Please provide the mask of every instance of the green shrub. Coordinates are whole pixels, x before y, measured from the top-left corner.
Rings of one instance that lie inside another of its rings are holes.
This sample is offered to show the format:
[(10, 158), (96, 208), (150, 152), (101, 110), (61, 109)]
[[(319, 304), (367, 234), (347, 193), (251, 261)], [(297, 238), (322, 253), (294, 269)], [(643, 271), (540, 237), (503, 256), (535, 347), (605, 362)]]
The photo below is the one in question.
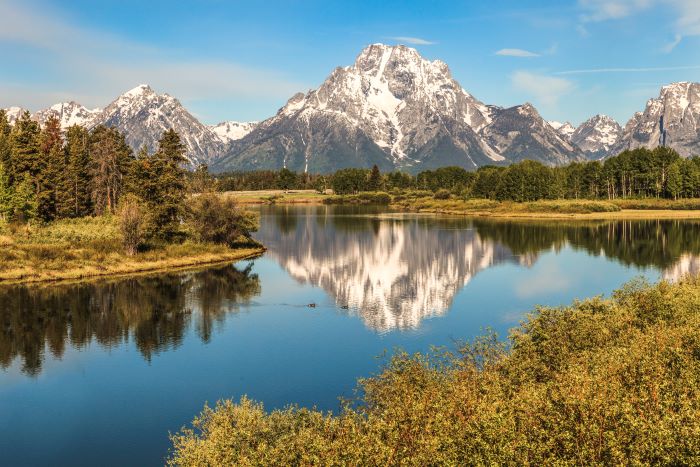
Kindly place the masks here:
[(232, 247), (239, 243), (245, 243), (250, 242), (251, 233), (258, 229), (258, 217), (253, 213), (240, 210), (236, 202), (231, 198), (227, 197), (223, 198), (215, 194), (203, 194), (190, 199), (187, 211), (188, 224), (192, 229), (197, 240), (204, 242), (210, 242), (224, 244)]
[(244, 398), (237, 404), (227, 400), (205, 410), (190, 427), (172, 436), (173, 447), (170, 465), (651, 465), (698, 465), (700, 457), (700, 278), (688, 278), (677, 284), (629, 284), (608, 299), (595, 298), (561, 308), (537, 308), (519, 327), (512, 331), (507, 345), (491, 334), (459, 347), (456, 353), (439, 348), (427, 355), (395, 354), (379, 375), (359, 381), (358, 399), (347, 402), (338, 415), (294, 407), (265, 413), (263, 406)]

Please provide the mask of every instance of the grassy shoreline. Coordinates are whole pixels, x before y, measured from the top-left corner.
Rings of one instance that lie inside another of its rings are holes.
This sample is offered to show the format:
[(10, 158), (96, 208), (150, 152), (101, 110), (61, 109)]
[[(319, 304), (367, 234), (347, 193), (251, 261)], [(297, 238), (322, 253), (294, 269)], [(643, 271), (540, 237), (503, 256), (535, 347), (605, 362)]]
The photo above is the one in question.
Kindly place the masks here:
[(142, 259), (137, 256), (133, 257), (127, 257), (118, 265), (112, 264), (104, 265), (97, 262), (77, 267), (58, 270), (54, 269), (40, 271), (36, 269), (18, 268), (0, 271), (0, 285), (38, 284), (45, 283), (60, 283), (96, 279), (124, 277), (163, 272), (171, 272), (221, 264), (256, 257), (264, 252), (265, 248), (252, 248), (226, 249), (229, 251), (219, 251), (218, 245), (207, 245), (212, 251), (177, 257), (153, 259)]
[[(391, 195), (388, 207), (397, 211), (481, 217), (543, 219), (572, 219), (595, 220), (632, 219), (700, 219), (700, 200), (631, 199), (605, 200), (557, 200), (520, 203), (516, 202), (484, 200), (480, 199), (466, 200), (455, 198), (440, 200), (424, 192)], [(365, 204), (357, 201), (361, 195), (343, 195), (321, 194), (312, 190), (297, 190), (285, 192), (280, 190), (226, 192), (222, 196), (231, 197), (241, 204), (255, 205), (266, 204), (279, 204), (283, 205), (296, 204), (316, 205), (321, 204)]]
[(188, 240), (178, 243), (152, 245), (149, 249), (131, 256), (125, 254), (115, 219), (110, 217), (88, 217), (84, 218), (57, 221), (46, 225), (20, 226), (0, 225), (0, 285), (76, 281), (174, 270), (239, 260), (262, 254), (264, 248), (259, 245), (246, 245), (232, 249), (225, 245)]

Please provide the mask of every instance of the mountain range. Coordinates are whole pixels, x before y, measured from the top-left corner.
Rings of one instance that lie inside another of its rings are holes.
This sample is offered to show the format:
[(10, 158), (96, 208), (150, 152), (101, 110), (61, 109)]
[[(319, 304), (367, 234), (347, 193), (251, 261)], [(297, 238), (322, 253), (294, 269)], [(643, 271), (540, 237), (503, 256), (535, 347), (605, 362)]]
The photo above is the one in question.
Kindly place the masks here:
[[(468, 92), (453, 78), (447, 65), (439, 60), (426, 60), (413, 47), (372, 44), (363, 50), (352, 65), (336, 68), (318, 88), (292, 96), (275, 115), (261, 122), (243, 122), (229, 121), (210, 126), (204, 125), (175, 98), (167, 94), (159, 94), (147, 85), (141, 85), (121, 95), (103, 109), (89, 109), (75, 102), (60, 103), (32, 115), (41, 125), (52, 115), (58, 117), (63, 128), (76, 124), (90, 128), (102, 124), (119, 128), (135, 151), (144, 146), (153, 152), (163, 131), (172, 127), (183, 137), (191, 167), (205, 162), (214, 171), (288, 168), (292, 170), (324, 173), (347, 167), (370, 167), (376, 163), (384, 171), (398, 169), (414, 172), (451, 165), (472, 169), (488, 164), (503, 165), (531, 158), (549, 165), (604, 158), (626, 149), (664, 145), (674, 148), (685, 157), (700, 153), (700, 83), (681, 82), (662, 87), (658, 97), (649, 100), (644, 111), (636, 113), (623, 128), (609, 116), (597, 115), (576, 127), (567, 122), (545, 121), (534, 106), (528, 103), (508, 108), (485, 104)], [(22, 108), (13, 107), (6, 110), (11, 123), (22, 113)]]

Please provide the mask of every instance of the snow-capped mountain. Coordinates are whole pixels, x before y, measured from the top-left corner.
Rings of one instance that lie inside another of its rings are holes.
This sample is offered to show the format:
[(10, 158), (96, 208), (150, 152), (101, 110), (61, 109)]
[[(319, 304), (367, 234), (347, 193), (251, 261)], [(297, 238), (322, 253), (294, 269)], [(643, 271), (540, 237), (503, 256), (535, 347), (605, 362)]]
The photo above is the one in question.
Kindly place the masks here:
[(102, 109), (97, 109), (91, 110), (73, 101), (69, 102), (56, 104), (47, 109), (41, 110), (35, 113), (32, 117), (43, 126), (50, 117), (57, 117), (61, 124), (61, 128), (65, 129), (76, 124), (81, 126), (90, 127), (94, 125), (95, 119)]
[(503, 160), (476, 133), (490, 122), (489, 109), (465, 91), (453, 80), (445, 62), (424, 60), (415, 49), (402, 46), (391, 47), (374, 43), (362, 51), (353, 65), (335, 69), (318, 89), (295, 95), (271, 118), (261, 123), (248, 135), (234, 145), (228, 155), (215, 166), (221, 170), (233, 167), (244, 169), (256, 167), (273, 168), (287, 167), (299, 171), (330, 171), (344, 167), (366, 167), (375, 164), (384, 169), (457, 165), (472, 167)]
[(626, 124), (619, 142), (612, 150), (613, 155), (623, 150), (641, 147), (652, 148), (663, 145), (673, 148), (685, 157), (700, 155), (700, 83), (680, 82), (662, 87), (659, 96), (648, 101), (644, 112), (637, 112)]
[(509, 161), (516, 162), (526, 159), (534, 159), (550, 165), (562, 165), (574, 161), (582, 159), (582, 154), (576, 147), (566, 140), (547, 122), (543, 119), (531, 104), (527, 103), (522, 105), (505, 109), (496, 107), (490, 107), (493, 121), (482, 130), (481, 134), (495, 151), (506, 156)]
[(215, 133), (224, 144), (241, 139), (252, 131), (257, 126), (259, 122), (255, 121), (251, 122), (246, 122), (226, 121), (218, 124), (209, 126), (209, 129)]
[[(575, 159), (578, 155), (576, 150), (549, 128), (540, 125), (540, 116), (527, 115), (517, 131), (545, 131), (546, 137), (533, 136), (528, 144), (504, 144), (501, 152), (490, 144), (488, 139), (507, 140), (511, 131), (504, 123), (509, 110), (485, 105), (466, 91), (452, 77), (445, 62), (425, 60), (414, 48), (374, 44), (362, 50), (352, 66), (336, 68), (318, 89), (295, 95), (271, 118), (259, 124), (250, 134), (233, 144), (227, 156), (215, 164), (215, 170), (287, 167), (294, 170), (327, 172), (344, 167), (366, 167), (376, 164), (384, 170), (401, 169), (414, 171), (449, 165), (473, 168), (486, 164), (507, 163), (511, 156), (519, 157), (521, 149), (528, 145), (530, 158), (561, 162)], [(492, 126), (497, 116), (500, 124)]]
[(591, 118), (579, 126), (571, 136), (571, 142), (585, 152), (588, 157), (595, 159), (608, 155), (613, 147), (619, 140), (622, 133), (622, 128), (617, 121), (608, 116), (599, 114)]
[(14, 124), (20, 117), (25, 110), (24, 108), (12, 106), (14, 107), (5, 108), (6, 116), (10, 125), (14, 125)]
[(563, 123), (556, 121), (549, 121), (550, 126), (555, 129), (560, 136), (565, 140), (570, 141), (571, 137), (575, 130), (575, 127), (568, 121)]
[(158, 94), (147, 85), (140, 85), (121, 95), (95, 116), (94, 125), (99, 124), (117, 128), (124, 133), (128, 144), (136, 150), (145, 146), (151, 153), (157, 149), (157, 143), (165, 130), (173, 129), (178, 132), (187, 149), (186, 156), (192, 165), (211, 162), (223, 153), (223, 144), (217, 135), (188, 112), (177, 99), (167, 94)]

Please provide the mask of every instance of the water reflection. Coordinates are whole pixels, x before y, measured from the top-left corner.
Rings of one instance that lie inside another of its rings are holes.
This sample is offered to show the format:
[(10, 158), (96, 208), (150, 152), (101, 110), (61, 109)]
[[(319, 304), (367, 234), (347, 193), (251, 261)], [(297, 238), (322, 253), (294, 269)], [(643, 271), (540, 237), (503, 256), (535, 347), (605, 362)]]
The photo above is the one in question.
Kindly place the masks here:
[(276, 222), (264, 222), (259, 237), (269, 247), (268, 255), (276, 259), (290, 275), (300, 282), (322, 287), (342, 308), (347, 307), (361, 317), (368, 327), (380, 332), (396, 329), (417, 329), (425, 318), (444, 314), (450, 307), (454, 296), (480, 271), (505, 262), (528, 266), (533, 264), (541, 253), (569, 247), (594, 255), (613, 259), (625, 265), (640, 268), (652, 267), (664, 271), (664, 278), (671, 279), (700, 270), (700, 240), (696, 234), (700, 223), (693, 221), (659, 221), (549, 222), (448, 218), (367, 212), (357, 208), (323, 207), (302, 208), (278, 207), (263, 210), (263, 214)]
[(116, 281), (36, 288), (20, 286), (0, 288), (0, 366), (5, 369), (18, 357), (21, 363), (21, 370), (28, 375), (40, 374), (46, 351), (58, 359), (64, 354), (66, 345), (83, 348), (94, 341), (106, 349), (131, 340), (145, 359), (150, 361), (153, 355), (178, 346), (187, 332), (187, 328), (192, 325), (203, 342), (209, 341), (216, 323), (222, 323), (227, 313), (236, 312), (241, 305), (260, 293), (260, 280), (252, 271), (252, 263), (242, 269), (231, 266), (197, 272), (140, 277)]
[[(267, 257), (280, 264), (286, 272), (300, 283), (320, 287), (334, 300), (340, 312), (356, 313), (370, 329), (380, 332), (417, 329), (426, 318), (444, 315), (451, 307), (455, 297), (479, 272), (503, 263), (527, 267), (533, 265), (543, 253), (569, 248), (637, 268), (652, 268), (661, 272), (664, 278), (674, 281), (685, 274), (700, 272), (700, 239), (697, 234), (699, 221), (545, 222), (450, 218), (386, 213), (379, 209), (320, 207), (272, 207), (263, 209), (259, 238), (268, 248)], [(107, 349), (131, 343), (148, 362), (159, 353), (179, 346), (190, 330), (203, 342), (209, 342), (218, 326), (261, 292), (261, 281), (250, 263), (247, 267), (226, 267), (197, 272), (171, 274), (65, 286), (0, 288), (0, 368), (16, 364), (26, 375), (40, 374), (45, 356), (61, 357), (69, 346), (80, 349), (94, 343)], [(265, 284), (267, 294), (277, 300), (276, 284), (272, 275)]]

